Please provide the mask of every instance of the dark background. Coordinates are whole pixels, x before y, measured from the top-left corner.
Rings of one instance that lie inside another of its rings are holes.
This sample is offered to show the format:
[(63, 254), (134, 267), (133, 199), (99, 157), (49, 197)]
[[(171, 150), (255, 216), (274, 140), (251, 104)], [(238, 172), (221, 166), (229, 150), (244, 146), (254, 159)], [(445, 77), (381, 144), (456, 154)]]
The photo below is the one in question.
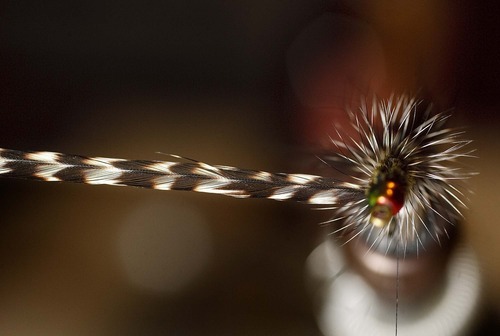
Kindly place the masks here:
[[(314, 57), (299, 62), (291, 46), (305, 29), (326, 13), (346, 16), (371, 28), (385, 54), (383, 71), (387, 77), (381, 87), (424, 89), (445, 108), (454, 106), (457, 119), (469, 128), (480, 158), (472, 166), (481, 174), (471, 182), (475, 191), (464, 232), (478, 253), (484, 270), (487, 305), (495, 315), (500, 307), (500, 269), (498, 173), (499, 156), (498, 115), (500, 91), (500, 68), (498, 10), (488, 2), (424, 1), (418, 6), (405, 2), (380, 1), (377, 6), (368, 1), (43, 1), (7, 1), (0, 4), (0, 146), (20, 150), (45, 150), (110, 157), (169, 160), (156, 152), (173, 153), (212, 163), (274, 171), (291, 171), (301, 167), (303, 144), (321, 142), (307, 133), (324, 139), (323, 133), (304, 130), (301, 121), (317, 115), (301, 94), (301, 67), (315, 62)], [(128, 188), (96, 187), (2, 180), (0, 239), (0, 330), (1, 334), (120, 335), (134, 334), (223, 335), (318, 335), (313, 306), (304, 285), (304, 261), (326, 232), (314, 224), (329, 217), (327, 213), (309, 212), (307, 207), (261, 200), (235, 200), (221, 196), (158, 192)], [(141, 224), (140, 214), (145, 214), (157, 225)], [(190, 229), (184, 232), (182, 222), (195, 217)], [(321, 55), (321, 47), (313, 43), (310, 55)], [(199, 270), (190, 275), (184, 270), (199, 262)], [(346, 45), (333, 39), (332, 47), (338, 51)], [(331, 81), (340, 81), (333, 72)]]

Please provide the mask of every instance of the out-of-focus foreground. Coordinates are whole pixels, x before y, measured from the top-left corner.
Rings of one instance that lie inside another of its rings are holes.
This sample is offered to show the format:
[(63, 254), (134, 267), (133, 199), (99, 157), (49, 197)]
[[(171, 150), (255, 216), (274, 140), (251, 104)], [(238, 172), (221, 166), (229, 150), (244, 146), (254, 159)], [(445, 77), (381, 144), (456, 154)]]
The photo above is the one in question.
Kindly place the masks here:
[[(319, 116), (295, 93), (311, 86), (302, 76), (301, 60), (307, 60), (307, 49), (300, 57), (291, 47), (307, 26), (326, 15), (358, 18), (372, 29), (383, 55), (367, 53), (360, 61), (369, 63), (376, 57), (382, 57), (386, 68), (368, 73), (368, 81), (378, 83), (378, 74), (386, 74), (399, 88), (409, 82), (413, 88), (425, 88), (434, 97), (445, 97), (439, 106), (455, 107), (455, 124), (467, 126), (479, 158), (471, 162), (471, 169), (481, 173), (470, 182), (474, 191), (463, 232), (478, 253), (485, 278), (485, 291), (493, 316), (500, 311), (500, 243), (497, 168), (500, 164), (499, 110), (500, 106), (500, 30), (491, 1), (461, 3), (424, 1), (419, 5), (381, 1), (379, 7), (368, 1), (148, 1), (6, 2), (0, 7), (0, 147), (24, 150), (47, 150), (95, 156), (168, 160), (167, 156), (155, 152), (174, 153), (211, 163), (271, 171), (304, 172), (297, 144), (322, 142), (308, 137), (329, 138), (316, 126), (310, 127), (318, 132), (308, 132), (302, 122)], [(311, 299), (304, 284), (305, 259), (327, 232), (316, 224), (330, 216), (327, 212), (310, 211), (307, 206), (259, 200), (239, 200), (215, 195), (9, 180), (1, 180), (0, 227), (0, 335), (228, 335), (319, 335)], [(317, 67), (321, 81), (336, 76), (338, 68)], [(337, 51), (341, 53), (345, 42), (338, 42)]]

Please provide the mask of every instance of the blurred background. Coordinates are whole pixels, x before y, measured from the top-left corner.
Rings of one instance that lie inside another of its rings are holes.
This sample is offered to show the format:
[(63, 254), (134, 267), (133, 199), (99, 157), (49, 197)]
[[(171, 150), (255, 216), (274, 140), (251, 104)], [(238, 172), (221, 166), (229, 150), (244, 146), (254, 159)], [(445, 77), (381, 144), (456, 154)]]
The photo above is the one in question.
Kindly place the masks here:
[[(454, 123), (466, 126), (480, 157), (470, 165), (481, 174), (470, 182), (474, 193), (463, 232), (478, 254), (484, 277), (486, 328), (494, 329), (500, 309), (499, 183), (496, 169), (500, 163), (499, 117), (500, 73), (498, 10), (493, 1), (419, 1), (305, 1), (86, 1), (77, 2), (55, 1), (3, 1), (0, 6), (0, 146), (20, 150), (47, 150), (93, 156), (169, 160), (163, 153), (174, 153), (210, 163), (272, 171), (314, 173), (315, 154), (324, 152), (331, 123), (342, 123), (341, 108), (361, 92), (373, 91), (385, 95), (393, 90), (417, 92), (435, 101), (438, 109), (454, 109)], [(239, 200), (216, 195), (49, 183), (1, 179), (3, 195), (0, 205), (0, 334), (9, 335), (321, 335), (314, 318), (314, 307), (305, 286), (304, 264), (308, 255), (329, 232), (316, 224), (330, 217), (328, 212), (310, 211), (307, 206), (259, 200)]]

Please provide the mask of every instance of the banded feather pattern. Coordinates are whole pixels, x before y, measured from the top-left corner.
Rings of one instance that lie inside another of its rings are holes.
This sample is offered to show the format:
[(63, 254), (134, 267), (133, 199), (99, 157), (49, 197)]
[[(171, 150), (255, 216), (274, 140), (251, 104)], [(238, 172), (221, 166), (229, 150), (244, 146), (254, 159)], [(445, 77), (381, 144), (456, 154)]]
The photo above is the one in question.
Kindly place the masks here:
[[(347, 183), (340, 183), (332, 178), (303, 174), (272, 173), (261, 171), (240, 169), (228, 166), (214, 165), (196, 161), (182, 162), (131, 160), (97, 157), (89, 157), (51, 152), (27, 152), (5, 149), (0, 149), (0, 176), (61, 182), (69, 182), (99, 185), (130, 186), (164, 190), (180, 190), (220, 194), (240, 198), (265, 198), (280, 201), (296, 201), (310, 204), (333, 205), (347, 201), (353, 195), (359, 194), (363, 195), (364, 191)], [(179, 159), (184, 159), (180, 156), (172, 155)]]
[(0, 149), (0, 176), (51, 181), (140, 187), (161, 190), (180, 190), (218, 194), (241, 198), (262, 198), (280, 201), (295, 201), (323, 206), (336, 212), (333, 218), (322, 223), (333, 226), (333, 234), (347, 241), (361, 236), (373, 249), (397, 255), (398, 251), (417, 254), (420, 247), (425, 248), (431, 240), (439, 244), (463, 217), (462, 209), (466, 207), (467, 190), (462, 182), (474, 174), (460, 166), (461, 159), (471, 157), (474, 150), (465, 150), (471, 141), (462, 138), (463, 131), (444, 127), (449, 116), (441, 113), (432, 114), (430, 106), (423, 110), (416, 99), (403, 95), (385, 100), (364, 101), (358, 111), (348, 111), (351, 121), (351, 130), (336, 128), (336, 139), (332, 138), (334, 153), (321, 159), (328, 166), (344, 175), (341, 180), (337, 178), (304, 174), (273, 173), (205, 163), (171, 155), (184, 162), (130, 160), (72, 155), (53, 152), (28, 152)]

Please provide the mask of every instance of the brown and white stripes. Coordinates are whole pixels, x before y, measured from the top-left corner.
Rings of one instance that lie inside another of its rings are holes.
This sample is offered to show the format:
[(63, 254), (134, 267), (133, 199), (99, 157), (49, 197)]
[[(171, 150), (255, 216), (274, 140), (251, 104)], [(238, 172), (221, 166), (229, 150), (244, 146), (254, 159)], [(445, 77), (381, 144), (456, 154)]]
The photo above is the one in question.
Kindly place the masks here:
[[(27, 152), (0, 148), (0, 176), (49, 181), (122, 186), (131, 186), (163, 190), (181, 190), (220, 194), (241, 198), (263, 198), (281, 201), (294, 201), (322, 205), (337, 205), (354, 198), (362, 197), (365, 192), (359, 186), (345, 182), (341, 183), (332, 178), (303, 174), (270, 173), (264, 171), (246, 170), (228, 166), (212, 165), (197, 161), (181, 162), (131, 160), (97, 157), (89, 157), (42, 151)], [(173, 155), (177, 159), (184, 158)]]

